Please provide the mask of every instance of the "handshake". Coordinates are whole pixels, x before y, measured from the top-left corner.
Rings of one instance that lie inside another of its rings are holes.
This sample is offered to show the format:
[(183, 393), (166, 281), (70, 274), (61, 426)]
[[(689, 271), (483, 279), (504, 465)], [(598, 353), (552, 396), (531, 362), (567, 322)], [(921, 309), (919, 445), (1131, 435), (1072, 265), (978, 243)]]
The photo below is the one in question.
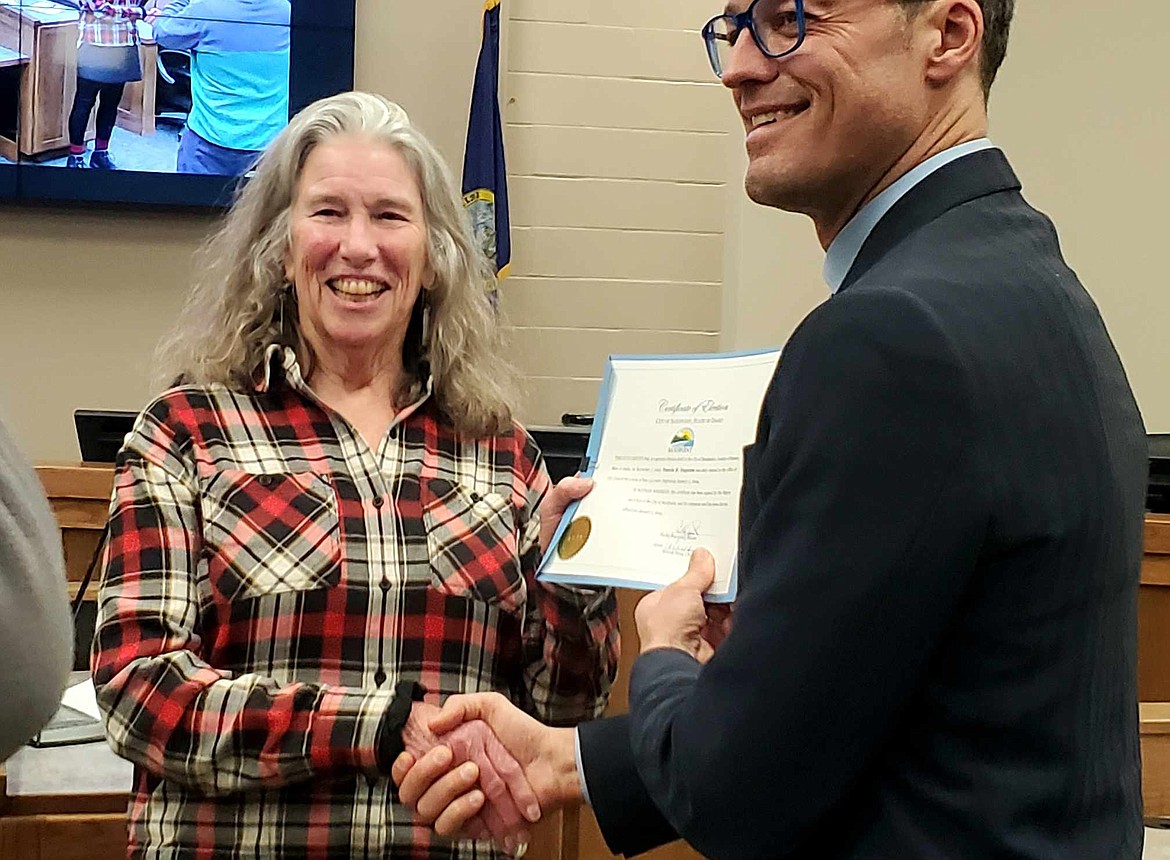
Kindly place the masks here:
[[(528, 842), (528, 828), (544, 815), (580, 799), (573, 729), (551, 729), (520, 711), (501, 694), (485, 693), (449, 697), (443, 708), (416, 701), (402, 733), (405, 751), (393, 765), (392, 777), (399, 786), (401, 801), (414, 810), (419, 821), (433, 826), (437, 834), (451, 838), (491, 839), (511, 853), (521, 855)], [(568, 504), (590, 493), (592, 480), (568, 477), (554, 486), (541, 503), (539, 545), (546, 549)]]
[[(582, 800), (582, 779), (578, 771), (575, 729), (548, 727), (522, 712), (500, 693), (454, 695), (441, 707), (416, 701), (403, 731), (404, 751), (393, 764), (391, 775), (399, 787), (400, 800), (414, 811), (420, 823), (431, 825), (439, 835), (451, 838), (491, 839), (511, 853), (521, 855), (528, 841), (528, 828), (545, 814)], [(641, 599), (635, 614), (642, 652), (660, 648), (680, 649), (702, 663), (708, 662), (731, 629), (731, 607), (705, 605), (702, 595), (714, 580), (714, 561), (706, 550), (697, 550), (691, 557), (689, 570), (680, 580)]]
[(544, 815), (582, 799), (577, 769), (574, 728), (551, 728), (526, 715), (497, 692), (453, 696), (441, 707), (416, 701), (403, 731), (405, 750), (393, 764), (392, 775), (399, 788), (401, 801), (415, 811), (418, 821), (432, 826), (437, 834), (450, 838), (491, 839), (510, 853), (521, 857), (529, 840), (529, 827)]

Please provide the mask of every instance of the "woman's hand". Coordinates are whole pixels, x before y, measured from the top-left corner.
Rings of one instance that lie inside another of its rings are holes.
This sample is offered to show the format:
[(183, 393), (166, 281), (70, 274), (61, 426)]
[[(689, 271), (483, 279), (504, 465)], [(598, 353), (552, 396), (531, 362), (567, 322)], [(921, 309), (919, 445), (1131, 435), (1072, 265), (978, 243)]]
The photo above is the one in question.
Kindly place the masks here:
[(511, 854), (528, 841), (527, 825), (540, 819), (540, 805), (519, 764), (483, 719), (469, 721), (438, 737), (429, 729), (429, 722), (441, 712), (437, 706), (416, 701), (402, 734), (407, 753), (416, 761), (437, 747), (447, 751), (452, 780), (469, 785), (478, 783), (477, 810), (458, 835), (462, 838), (490, 838)]
[(540, 528), (539, 542), (542, 556), (546, 553), (566, 508), (573, 502), (584, 497), (592, 490), (594, 483), (592, 479), (574, 476), (563, 479), (549, 490), (539, 506)]

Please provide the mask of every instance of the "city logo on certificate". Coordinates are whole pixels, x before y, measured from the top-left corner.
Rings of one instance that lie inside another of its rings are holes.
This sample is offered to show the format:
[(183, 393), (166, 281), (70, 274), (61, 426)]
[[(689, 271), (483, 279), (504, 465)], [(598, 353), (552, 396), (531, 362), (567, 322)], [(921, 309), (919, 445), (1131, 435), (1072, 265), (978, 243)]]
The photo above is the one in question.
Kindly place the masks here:
[(694, 433), (691, 428), (685, 427), (675, 433), (669, 444), (669, 451), (677, 453), (684, 452), (688, 453), (694, 448)]

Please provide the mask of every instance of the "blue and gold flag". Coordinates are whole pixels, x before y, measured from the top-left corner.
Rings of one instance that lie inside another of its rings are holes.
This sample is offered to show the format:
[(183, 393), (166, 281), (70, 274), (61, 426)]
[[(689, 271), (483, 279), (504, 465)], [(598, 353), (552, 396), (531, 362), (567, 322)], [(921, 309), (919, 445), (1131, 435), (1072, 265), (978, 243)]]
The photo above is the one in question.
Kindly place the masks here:
[(475, 75), (465, 153), (462, 184), (465, 205), (477, 240), (496, 271), (497, 283), (507, 277), (510, 258), (510, 231), (502, 125), (498, 99), (500, 23), (500, 0), (486, 0), (483, 22), (483, 38)]

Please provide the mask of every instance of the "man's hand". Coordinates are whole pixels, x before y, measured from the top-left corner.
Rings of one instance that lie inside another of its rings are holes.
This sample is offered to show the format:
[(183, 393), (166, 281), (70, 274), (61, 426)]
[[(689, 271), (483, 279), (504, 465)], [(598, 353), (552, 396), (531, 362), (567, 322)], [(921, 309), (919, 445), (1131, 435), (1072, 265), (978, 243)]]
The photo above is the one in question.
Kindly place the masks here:
[(564, 512), (571, 503), (586, 496), (593, 488), (594, 482), (590, 478), (568, 477), (563, 479), (546, 493), (539, 507), (540, 525), (539, 543), (542, 555), (547, 551)]
[[(452, 696), (430, 724), (431, 730), (443, 741), (465, 723), (482, 719), (486, 723), (520, 765), (539, 803), (536, 812), (545, 814), (581, 799), (579, 779), (577, 773), (573, 730), (547, 727), (520, 711), (499, 693)], [(432, 824), (439, 835), (455, 838), (467, 835), (484, 801), (484, 792), (475, 788), (476, 780), (461, 769), (454, 769), (452, 760), (435, 749), (421, 756), (412, 755), (409, 748), (393, 765), (392, 776), (398, 785), (400, 800), (414, 810), (419, 821)]]
[(481, 791), (481, 798), (474, 813), (462, 829), (461, 835), (467, 838), (491, 838), (511, 853), (519, 844), (528, 842), (527, 823), (539, 820), (540, 810), (538, 802), (515, 758), (507, 751), (483, 720), (470, 720), (439, 737), (430, 729), (430, 722), (441, 712), (437, 706), (416, 701), (403, 731), (403, 739), (408, 754), (420, 759), (430, 753), (473, 784), (478, 780)]
[(733, 604), (706, 604), (707, 622), (702, 633), (703, 638), (710, 646), (713, 652), (717, 650), (724, 640), (731, 632), (733, 620)]
[(713, 558), (707, 550), (700, 548), (692, 553), (688, 569), (682, 578), (659, 591), (650, 593), (640, 601), (635, 611), (635, 618), (641, 643), (641, 653), (658, 648), (674, 648), (683, 650), (705, 664), (713, 655), (715, 647), (730, 626), (730, 612), (720, 611), (713, 620), (708, 618), (708, 609), (702, 594), (713, 584), (715, 575)]

